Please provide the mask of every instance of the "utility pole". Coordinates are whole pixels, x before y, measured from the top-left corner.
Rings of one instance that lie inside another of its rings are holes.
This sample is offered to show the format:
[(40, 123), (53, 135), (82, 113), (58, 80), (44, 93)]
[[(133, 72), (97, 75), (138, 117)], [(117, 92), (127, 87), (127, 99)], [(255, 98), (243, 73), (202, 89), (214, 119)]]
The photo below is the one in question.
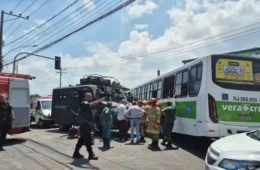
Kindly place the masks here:
[(62, 75), (67, 73), (63, 71), (67, 69), (60, 69), (60, 71), (56, 73), (59, 73), (60, 75), (60, 88), (62, 85)]
[(16, 74), (18, 74), (18, 65), (15, 66)]
[[(24, 17), (20, 14), (18, 15), (13, 14), (12, 12), (8, 13), (7, 13), (2, 10), (1, 13), (1, 19), (0, 23), (1, 21), (0, 30), (0, 72), (2, 72), (3, 66), (3, 57), (2, 53), (3, 43), (3, 36), (4, 22), (5, 22), (17, 19), (18, 18), (27, 19), (28, 21), (29, 17), (30, 16)], [(5, 14), (8, 15), (16, 17), (16, 18), (11, 19), (4, 21), (4, 16)]]

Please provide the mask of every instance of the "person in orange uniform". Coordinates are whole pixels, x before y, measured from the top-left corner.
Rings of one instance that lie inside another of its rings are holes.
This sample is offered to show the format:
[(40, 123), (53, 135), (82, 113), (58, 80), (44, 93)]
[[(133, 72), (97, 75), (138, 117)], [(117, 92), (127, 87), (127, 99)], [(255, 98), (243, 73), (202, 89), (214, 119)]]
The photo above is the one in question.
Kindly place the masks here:
[(140, 106), (141, 106), (141, 108), (145, 111), (144, 115), (140, 118), (139, 122), (139, 126), (140, 136), (141, 136), (140, 141), (141, 143), (145, 143), (146, 142), (144, 138), (145, 138), (145, 125), (148, 113), (148, 110), (151, 108), (149, 107), (151, 106), (147, 105), (147, 101), (143, 100), (145, 101), (138, 101)]
[(156, 148), (160, 147), (158, 145), (160, 130), (160, 124), (161, 112), (160, 108), (156, 106), (157, 100), (156, 98), (152, 98), (152, 105), (148, 112), (147, 123), (147, 130), (146, 130), (148, 137), (152, 139), (152, 143), (148, 146), (152, 148)]
[(151, 107), (152, 104), (152, 100), (148, 100), (147, 103), (147, 105)]

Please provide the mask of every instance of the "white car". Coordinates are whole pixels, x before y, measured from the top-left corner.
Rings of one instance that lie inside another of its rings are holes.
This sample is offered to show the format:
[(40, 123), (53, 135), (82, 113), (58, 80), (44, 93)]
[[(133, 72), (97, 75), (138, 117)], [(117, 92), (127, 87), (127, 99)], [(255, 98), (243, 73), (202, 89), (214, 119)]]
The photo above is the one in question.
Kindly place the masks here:
[(239, 134), (228, 136), (218, 140), (211, 144), (211, 145), (208, 149), (205, 161), (206, 163), (206, 170), (260, 170), (260, 129), (254, 131), (246, 133)]

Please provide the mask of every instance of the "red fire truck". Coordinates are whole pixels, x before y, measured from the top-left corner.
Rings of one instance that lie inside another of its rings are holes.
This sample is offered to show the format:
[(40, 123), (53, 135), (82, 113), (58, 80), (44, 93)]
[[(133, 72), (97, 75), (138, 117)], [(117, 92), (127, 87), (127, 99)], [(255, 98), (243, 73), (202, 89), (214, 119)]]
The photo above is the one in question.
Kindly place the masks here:
[(22, 133), (28, 131), (29, 131), (30, 125), (30, 97), (29, 80), (35, 79), (35, 77), (31, 77), (30, 75), (14, 74), (8, 73), (0, 73), (0, 93), (5, 96), (5, 98), (11, 103), (15, 115), (15, 119), (12, 125), (12, 129), (9, 132), (9, 134), (15, 134)]

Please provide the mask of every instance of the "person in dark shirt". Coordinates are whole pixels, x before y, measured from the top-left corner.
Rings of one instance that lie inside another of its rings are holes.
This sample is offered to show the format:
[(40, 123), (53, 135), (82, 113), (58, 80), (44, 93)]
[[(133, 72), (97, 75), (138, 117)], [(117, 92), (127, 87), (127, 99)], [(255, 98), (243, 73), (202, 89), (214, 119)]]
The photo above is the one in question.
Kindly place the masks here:
[(1, 93), (0, 95), (0, 151), (3, 151), (3, 142), (5, 141), (7, 133), (8, 133), (9, 129), (11, 126), (11, 122), (15, 119), (14, 117), (14, 113), (12, 107), (9, 102), (5, 100), (4, 96)]
[(84, 143), (86, 147), (89, 154), (88, 160), (97, 160), (98, 158), (94, 153), (92, 149), (92, 146), (94, 142), (94, 120), (92, 111), (92, 107), (102, 102), (105, 98), (95, 101), (92, 101), (93, 98), (91, 93), (86, 93), (85, 95), (85, 99), (80, 105), (80, 110), (79, 114), (84, 121), (82, 119), (82, 123), (80, 125), (80, 137), (78, 140), (73, 156), (73, 158), (78, 159), (85, 157), (78, 152)]

